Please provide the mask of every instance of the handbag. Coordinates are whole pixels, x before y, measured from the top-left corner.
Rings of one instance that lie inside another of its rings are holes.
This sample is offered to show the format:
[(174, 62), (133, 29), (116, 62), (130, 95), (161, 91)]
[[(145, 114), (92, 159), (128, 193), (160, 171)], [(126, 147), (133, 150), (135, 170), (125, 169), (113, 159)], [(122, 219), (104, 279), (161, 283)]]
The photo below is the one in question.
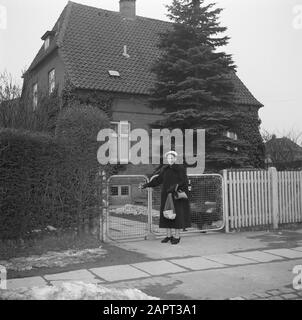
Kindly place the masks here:
[(176, 200), (184, 199), (188, 199), (187, 194), (183, 191), (177, 190), (178, 188), (178, 184), (177, 184), (175, 189), (174, 198)]
[(176, 216), (175, 209), (172, 196), (171, 194), (168, 194), (165, 205), (164, 209), (163, 214), (165, 218), (170, 220), (174, 220)]

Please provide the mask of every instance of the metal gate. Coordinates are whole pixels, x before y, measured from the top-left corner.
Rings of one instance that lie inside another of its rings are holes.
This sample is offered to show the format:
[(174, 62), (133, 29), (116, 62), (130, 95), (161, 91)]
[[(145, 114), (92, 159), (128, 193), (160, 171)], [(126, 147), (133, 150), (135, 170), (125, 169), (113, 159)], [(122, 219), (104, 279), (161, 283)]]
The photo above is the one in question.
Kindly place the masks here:
[(149, 232), (150, 220), (149, 207), (150, 209), (149, 200), (149, 195), (147, 190), (142, 190), (139, 188), (140, 184), (148, 182), (148, 178), (143, 175), (118, 175), (114, 176), (111, 176), (107, 182), (107, 206), (105, 216), (106, 226), (105, 230), (107, 238), (111, 240), (119, 240), (146, 237)]
[[(205, 174), (203, 175), (190, 175), (188, 176), (190, 184), (189, 193), (189, 198), (191, 210), (191, 220), (192, 224), (191, 228), (183, 230), (183, 233), (192, 233), (223, 230), (225, 224), (223, 198), (223, 179), (221, 175), (217, 174)], [(151, 220), (152, 223), (151, 228), (152, 233), (157, 234), (165, 233), (165, 229), (159, 229), (160, 192), (161, 194), (160, 186), (150, 190), (152, 202), (151, 200), (152, 207), (150, 211), (151, 215), (152, 215)], [(157, 176), (155, 176), (150, 179), (151, 180)]]
[[(149, 181), (147, 177), (143, 175), (119, 175), (115, 176), (111, 176), (107, 182), (107, 201), (106, 210), (104, 218), (105, 224), (104, 232), (106, 233), (106, 237), (112, 240), (121, 240), (141, 238), (145, 239), (151, 235), (160, 235), (165, 232), (165, 229), (159, 229), (160, 203), (160, 198), (161, 192), (159, 187), (142, 190), (139, 187), (141, 183), (145, 183)], [(205, 175), (189, 175), (190, 185), (189, 199), (190, 203), (192, 227), (182, 231), (184, 233), (191, 233), (223, 230), (225, 223), (223, 205), (223, 189), (222, 176), (217, 174), (209, 174)]]

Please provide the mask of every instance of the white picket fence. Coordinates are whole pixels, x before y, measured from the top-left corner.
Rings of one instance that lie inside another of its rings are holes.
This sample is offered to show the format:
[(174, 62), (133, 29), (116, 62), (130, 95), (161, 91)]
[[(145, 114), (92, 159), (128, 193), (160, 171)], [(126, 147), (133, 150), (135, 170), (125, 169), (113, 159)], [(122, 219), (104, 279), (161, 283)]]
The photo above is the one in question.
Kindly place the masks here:
[(279, 224), (293, 223), (302, 222), (302, 171), (293, 171), (277, 172), (275, 168), (271, 168), (267, 171), (263, 170), (223, 170), (224, 184), (224, 206), (226, 225), (226, 232), (232, 229), (237, 229), (260, 226), (272, 226), (277, 229)]

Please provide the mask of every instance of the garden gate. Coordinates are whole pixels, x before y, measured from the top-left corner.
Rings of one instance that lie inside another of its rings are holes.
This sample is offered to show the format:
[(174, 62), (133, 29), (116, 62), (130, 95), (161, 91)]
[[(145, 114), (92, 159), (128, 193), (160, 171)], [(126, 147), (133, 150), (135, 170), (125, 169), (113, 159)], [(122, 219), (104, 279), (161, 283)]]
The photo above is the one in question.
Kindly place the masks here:
[[(104, 214), (105, 227), (103, 233), (111, 240), (127, 240), (139, 238), (147, 239), (151, 235), (161, 235), (165, 230), (159, 229), (160, 187), (152, 189), (140, 190), (139, 185), (149, 181), (147, 177), (143, 175), (118, 175), (116, 176), (111, 176), (107, 182), (107, 196), (106, 211)], [(185, 233), (197, 233), (209, 231), (220, 230), (224, 228), (224, 218), (223, 189), (222, 176), (217, 174), (207, 174), (203, 175), (189, 175), (190, 186), (189, 197), (192, 215), (192, 227), (181, 231)]]

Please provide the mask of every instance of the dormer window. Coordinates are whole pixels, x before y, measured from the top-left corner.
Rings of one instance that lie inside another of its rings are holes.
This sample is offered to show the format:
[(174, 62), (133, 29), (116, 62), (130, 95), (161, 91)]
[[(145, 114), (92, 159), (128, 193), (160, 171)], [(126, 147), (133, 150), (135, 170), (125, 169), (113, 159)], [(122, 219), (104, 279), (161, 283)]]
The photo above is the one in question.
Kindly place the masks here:
[(113, 70), (109, 70), (108, 72), (111, 77), (119, 78), (120, 77), (120, 73), (117, 71)]
[(47, 31), (41, 38), (43, 41), (44, 39), (44, 49), (47, 50), (49, 48), (50, 44), (50, 42), (52, 38), (55, 34), (55, 31)]
[(44, 42), (44, 48), (46, 51), (49, 47), (50, 43), (50, 37), (47, 37)]

